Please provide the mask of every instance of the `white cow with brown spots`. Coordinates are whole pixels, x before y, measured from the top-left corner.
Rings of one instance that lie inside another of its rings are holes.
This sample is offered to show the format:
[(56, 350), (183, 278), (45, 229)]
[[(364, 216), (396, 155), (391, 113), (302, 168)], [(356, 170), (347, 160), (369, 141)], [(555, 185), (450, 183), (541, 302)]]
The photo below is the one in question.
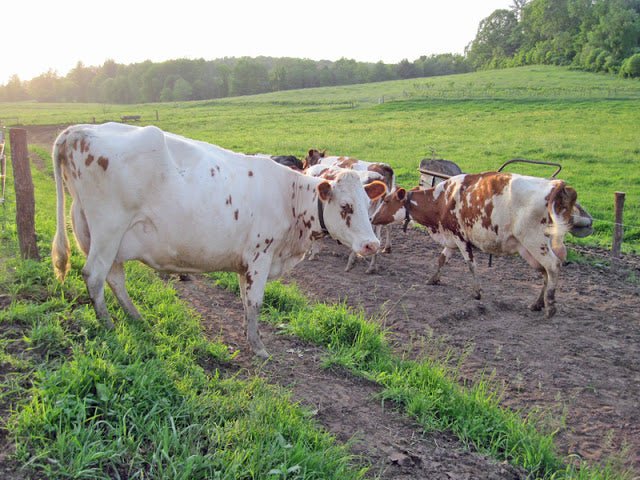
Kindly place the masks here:
[(114, 123), (100, 125), (77, 125), (63, 131), (54, 143), (53, 160), (57, 191), (57, 229), (52, 248), (53, 265), (59, 278), (63, 280), (69, 268), (70, 249), (65, 226), (65, 197), (63, 181), (72, 197), (71, 217), (76, 241), (88, 258), (82, 272), (97, 316), (113, 327), (104, 299), (105, 279), (124, 310), (132, 317), (141, 317), (126, 291), (123, 262), (136, 259), (159, 271), (182, 273), (221, 271), (237, 272), (245, 311), (247, 338), (255, 355), (268, 357), (259, 335), (257, 321), (267, 280), (282, 275), (302, 259), (314, 239), (329, 234), (361, 255), (371, 255), (380, 248), (368, 218), (368, 199), (383, 196), (387, 187), (381, 182), (374, 182), (363, 188), (355, 172), (346, 172), (332, 181), (305, 176), (266, 158), (262, 159), (232, 152), (213, 145), (164, 132), (155, 127), (139, 127)]
[(506, 173), (489, 172), (475, 175), (467, 174), (455, 176), (431, 188), (426, 189), (414, 188), (408, 192), (400, 188), (385, 198), (372, 220), (374, 224), (387, 224), (413, 220), (426, 227), (431, 237), (445, 247), (438, 260), (437, 271), (430, 280), (430, 285), (439, 283), (441, 269), (457, 249), (461, 252), (472, 274), (475, 298), (480, 299), (481, 289), (475, 275), (475, 262), (473, 248), (496, 255), (519, 253), (530, 265), (542, 273), (544, 280), (544, 286), (538, 298), (531, 306), (532, 310), (545, 309), (545, 317), (550, 318), (555, 314), (555, 290), (562, 261), (566, 259), (566, 249), (563, 243), (564, 237), (571, 227), (571, 216), (577, 197), (575, 190), (560, 180), (552, 180)]
[[(314, 149), (310, 149), (304, 161), (304, 170), (308, 174), (318, 168), (325, 167), (335, 167), (343, 169), (359, 171), (363, 179), (366, 174), (372, 175), (377, 174), (387, 187), (387, 192), (392, 192), (396, 185), (395, 174), (392, 167), (386, 163), (378, 162), (370, 162), (346, 156), (327, 156), (325, 151), (321, 151)], [(385, 241), (382, 253), (391, 253), (390, 228), (385, 228)], [(377, 266), (376, 257), (374, 257), (366, 273), (371, 273), (377, 271)], [(348, 271), (353, 264), (355, 257), (350, 257), (347, 266)], [(375, 230), (379, 238), (381, 238), (382, 229), (381, 226)]]
[[(310, 167), (303, 171), (306, 175), (323, 178), (327, 180), (334, 180), (342, 172), (350, 170), (335, 166), (327, 166), (318, 164)], [(358, 175), (363, 186), (377, 180), (381, 182), (385, 180), (383, 176), (377, 172), (365, 170), (363, 171), (355, 170), (351, 170)], [(321, 249), (321, 241), (314, 241), (310, 250), (308, 260), (315, 260)], [(373, 273), (377, 271), (377, 254), (372, 255), (366, 273)], [(370, 215), (373, 215), (377, 209), (382, 197), (370, 200), (368, 210)], [(344, 271), (350, 271), (353, 267), (355, 263), (356, 255), (352, 250)], [(374, 230), (378, 238), (380, 238), (380, 230), (383, 226), (377, 226)]]

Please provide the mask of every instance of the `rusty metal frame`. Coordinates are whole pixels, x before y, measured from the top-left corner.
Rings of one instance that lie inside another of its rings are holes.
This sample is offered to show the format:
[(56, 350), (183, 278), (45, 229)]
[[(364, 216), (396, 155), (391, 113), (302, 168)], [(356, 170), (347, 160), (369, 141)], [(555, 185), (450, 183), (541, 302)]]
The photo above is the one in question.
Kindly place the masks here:
[(502, 166), (496, 171), (500, 172), (508, 165), (514, 163), (522, 163), (542, 165), (556, 167), (556, 171), (552, 174), (550, 178), (555, 178), (561, 170), (562, 166), (558, 163), (542, 161), (535, 160), (531, 160), (520, 158), (514, 158), (502, 164)]

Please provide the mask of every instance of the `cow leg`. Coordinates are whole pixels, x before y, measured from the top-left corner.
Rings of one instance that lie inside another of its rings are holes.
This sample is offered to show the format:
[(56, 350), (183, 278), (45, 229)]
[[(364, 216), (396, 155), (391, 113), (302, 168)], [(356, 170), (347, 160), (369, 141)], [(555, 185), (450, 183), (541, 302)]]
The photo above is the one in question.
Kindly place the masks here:
[(87, 260), (83, 268), (82, 273), (84, 279), (98, 319), (103, 321), (108, 329), (112, 329), (114, 325), (108, 312), (104, 298), (104, 283), (110, 268), (107, 264), (113, 263), (116, 252), (112, 253), (111, 260), (109, 263), (109, 251), (106, 256), (95, 253), (101, 250), (99, 246), (95, 246), (91, 249), (91, 236), (86, 217), (78, 202), (74, 201), (71, 208), (72, 227), (79, 247), (87, 256)]
[(141, 315), (133, 303), (127, 292), (125, 284), (125, 275), (123, 263), (118, 262), (114, 262), (107, 276), (107, 282), (121, 306), (129, 316), (135, 319), (140, 319)]
[(554, 316), (556, 312), (555, 301), (555, 290), (557, 283), (561, 262), (552, 252), (545, 242), (541, 244), (534, 244), (530, 249), (523, 245), (519, 250), (520, 255), (533, 267), (542, 272), (544, 283), (540, 294), (536, 301), (529, 307), (532, 311), (540, 311), (544, 305), (545, 313), (545, 318), (549, 319)]
[(349, 256), (347, 264), (344, 271), (347, 272), (351, 270), (355, 264), (356, 256), (356, 254), (352, 251)]
[(100, 254), (94, 253), (100, 250), (94, 241), (85, 265), (82, 270), (82, 274), (84, 279), (98, 319), (104, 322), (106, 327), (110, 329), (115, 327), (108, 312), (104, 296), (104, 291), (105, 281), (115, 257), (115, 251), (112, 256), (104, 255), (104, 251)]
[(455, 251), (455, 250), (448, 247), (445, 247), (438, 258), (438, 262), (437, 269), (433, 276), (428, 280), (427, 284), (432, 285), (436, 285), (440, 284), (440, 273), (442, 268), (449, 260)]
[(543, 309), (545, 304), (544, 301), (548, 284), (548, 276), (545, 270), (541, 266), (539, 269), (543, 277), (544, 281), (543, 288), (542, 288), (538, 297), (535, 302), (530, 305), (530, 310), (535, 311), (539, 311)]
[[(379, 253), (375, 253), (372, 257), (368, 267), (365, 273), (370, 274), (377, 273), (378, 269), (377, 258)], [(381, 240), (382, 238), (382, 232), (383, 226), (381, 225), (374, 226), (374, 231), (377, 238)], [(384, 253), (390, 253), (390, 248), (388, 252), (384, 252), (388, 245), (385, 245), (385, 248), (381, 251)], [(388, 226), (384, 226), (387, 232), (390, 232)], [(352, 251), (350, 258), (351, 260), (351, 256), (356, 256)], [(389, 244), (389, 238), (387, 235), (387, 244)]]
[[(383, 253), (389, 254), (392, 252), (391, 243), (391, 235), (390, 237), (391, 228), (388, 224), (387, 226), (384, 226), (385, 234), (385, 241), (384, 246), (381, 251)], [(381, 234), (380, 233), (377, 237), (381, 239)]]
[(476, 268), (476, 264), (471, 244), (467, 242), (458, 242), (458, 247), (468, 267), (472, 277), (473, 294), (472, 295), (473, 298), (479, 300), (481, 296), (482, 291), (475, 272)]
[(255, 355), (266, 360), (269, 356), (260, 337), (258, 326), (258, 317), (262, 305), (268, 272), (268, 268), (262, 268), (265, 273), (259, 274), (254, 270), (252, 275), (250, 270), (244, 274), (238, 274), (241, 296), (244, 305), (245, 313), (245, 333), (251, 348)]
[(311, 246), (308, 252), (308, 260), (312, 261), (316, 260), (317, 255), (321, 250), (321, 245), (320, 240), (316, 240), (311, 243)]
[(79, 247), (86, 257), (88, 255), (90, 248), (90, 234), (86, 218), (78, 202), (73, 201), (71, 208), (71, 215), (73, 232)]

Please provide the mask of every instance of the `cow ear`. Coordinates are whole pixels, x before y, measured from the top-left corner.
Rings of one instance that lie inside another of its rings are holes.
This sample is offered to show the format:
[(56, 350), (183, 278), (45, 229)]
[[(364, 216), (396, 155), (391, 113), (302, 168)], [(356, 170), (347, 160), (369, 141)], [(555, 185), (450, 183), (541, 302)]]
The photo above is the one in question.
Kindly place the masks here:
[(397, 200), (401, 201), (405, 201), (404, 200), (406, 196), (406, 190), (403, 188), (398, 188), (395, 192), (395, 196)]
[(379, 198), (385, 194), (387, 189), (386, 185), (382, 182), (376, 180), (364, 186), (366, 192), (368, 196), (371, 200), (375, 200)]
[(308, 157), (312, 157), (314, 154), (316, 150), (314, 149), (309, 149), (308, 153)]
[(320, 199), (325, 202), (329, 200), (331, 197), (332, 191), (331, 193), (332, 188), (330, 183), (327, 181), (322, 181), (317, 187), (318, 194)]

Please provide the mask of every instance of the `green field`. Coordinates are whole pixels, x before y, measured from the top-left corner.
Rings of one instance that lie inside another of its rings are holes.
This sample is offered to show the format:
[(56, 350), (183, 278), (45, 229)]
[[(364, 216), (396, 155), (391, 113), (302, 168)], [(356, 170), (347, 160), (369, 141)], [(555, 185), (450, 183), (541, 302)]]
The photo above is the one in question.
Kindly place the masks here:
[[(281, 92), (213, 101), (138, 105), (59, 104), (0, 104), (0, 119), (6, 124), (63, 124), (118, 120), (122, 114), (141, 114), (143, 124), (154, 124), (169, 131), (220, 145), (237, 151), (303, 155), (310, 148), (327, 149), (330, 154), (350, 155), (367, 160), (389, 162), (397, 171), (400, 185), (408, 187), (418, 184), (418, 162), (435, 148), (438, 156), (457, 162), (464, 171), (474, 172), (496, 169), (506, 160), (517, 157), (557, 162), (564, 167), (560, 175), (577, 189), (580, 201), (596, 219), (596, 234), (581, 242), (606, 246), (611, 242), (614, 191), (626, 192), (624, 251), (637, 252), (640, 245), (640, 81), (551, 67), (537, 66), (457, 75), (360, 85)], [(511, 171), (542, 176), (551, 175), (551, 169), (514, 167)]]
[[(53, 277), (50, 259), (46, 256), (55, 227), (55, 191), (48, 152), (33, 148), (45, 161), (45, 170), (34, 169), (38, 242), (43, 262), (25, 261), (18, 259), (13, 202), (9, 201), (0, 233), (0, 430), (12, 462), (3, 473), (26, 465), (45, 478), (282, 478), (325, 479), (364, 478), (366, 465), (315, 423), (313, 413), (289, 401), (289, 393), (256, 377), (242, 378), (227, 367), (234, 360), (224, 344), (205, 338), (197, 315), (145, 266), (128, 264), (127, 287), (145, 320), (128, 320), (108, 292), (109, 310), (116, 315), (116, 329), (108, 332), (97, 322), (80, 273), (84, 259), (74, 246), (71, 275), (61, 286)], [(578, 189), (581, 201), (598, 220), (598, 234), (585, 241), (606, 244), (610, 241), (613, 191), (627, 191), (626, 222), (637, 227), (627, 229), (625, 249), (637, 250), (640, 245), (638, 198), (640, 191), (640, 82), (553, 68), (537, 67), (359, 86), (286, 92), (220, 101), (126, 106), (84, 105), (0, 104), (0, 118), (6, 124), (64, 124), (118, 119), (125, 114), (142, 114), (144, 123), (239, 151), (302, 155), (312, 147), (393, 164), (404, 187), (418, 184), (418, 161), (433, 149), (470, 172), (491, 169), (516, 156), (561, 162), (562, 176)], [(339, 365), (380, 385), (382, 398), (394, 401), (426, 429), (450, 430), (464, 442), (493, 457), (525, 468), (532, 478), (618, 479), (632, 477), (606, 466), (569, 465), (576, 460), (561, 458), (553, 451), (553, 434), (540, 433), (531, 421), (501, 407), (490, 386), (482, 383), (462, 388), (447, 369), (435, 361), (413, 362), (395, 356), (380, 326), (338, 305), (310, 304), (296, 289), (272, 282), (267, 292), (263, 318), (278, 325), (284, 332), (326, 347), (326, 365)], [(234, 289), (233, 276), (221, 275), (217, 280)]]

